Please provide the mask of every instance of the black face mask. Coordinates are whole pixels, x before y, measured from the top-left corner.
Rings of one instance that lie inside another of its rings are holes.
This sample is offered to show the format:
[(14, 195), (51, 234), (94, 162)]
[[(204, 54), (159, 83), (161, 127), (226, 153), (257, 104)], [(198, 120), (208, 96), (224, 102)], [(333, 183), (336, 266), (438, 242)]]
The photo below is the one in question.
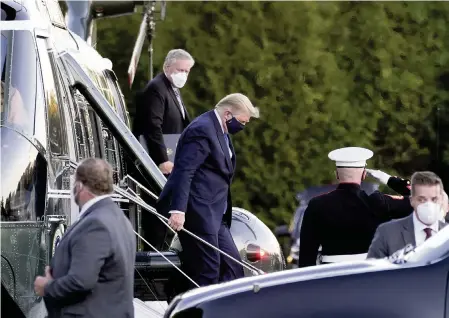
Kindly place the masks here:
[(229, 133), (232, 134), (234, 134), (242, 130), (246, 126), (240, 122), (234, 117), (230, 118), (232, 119), (226, 121), (226, 125)]

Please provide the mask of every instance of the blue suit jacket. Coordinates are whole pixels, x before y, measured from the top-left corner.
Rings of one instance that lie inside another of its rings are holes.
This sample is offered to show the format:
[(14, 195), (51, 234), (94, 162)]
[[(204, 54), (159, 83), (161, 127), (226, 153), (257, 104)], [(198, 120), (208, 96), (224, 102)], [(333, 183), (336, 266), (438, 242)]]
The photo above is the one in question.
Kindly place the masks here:
[(218, 233), (222, 220), (226, 221), (230, 227), (232, 212), (232, 205), (230, 188), (235, 168), (235, 153), (230, 139), (230, 148), (233, 155), (231, 159), (221, 126), (213, 110), (208, 111), (195, 119), (182, 133), (178, 142), (174, 163), (174, 167), (160, 196), (157, 207), (160, 212), (167, 215), (170, 210), (178, 210), (186, 213), (185, 228), (197, 232), (211, 234)]

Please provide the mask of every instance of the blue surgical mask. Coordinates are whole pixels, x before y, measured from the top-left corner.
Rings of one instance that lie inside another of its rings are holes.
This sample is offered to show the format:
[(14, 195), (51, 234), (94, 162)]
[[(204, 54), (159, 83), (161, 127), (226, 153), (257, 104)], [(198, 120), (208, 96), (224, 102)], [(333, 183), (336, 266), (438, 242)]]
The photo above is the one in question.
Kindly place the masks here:
[(232, 134), (234, 134), (242, 130), (244, 130), (243, 129), (245, 125), (240, 122), (233, 116), (232, 118), (226, 121), (226, 125), (229, 133)]

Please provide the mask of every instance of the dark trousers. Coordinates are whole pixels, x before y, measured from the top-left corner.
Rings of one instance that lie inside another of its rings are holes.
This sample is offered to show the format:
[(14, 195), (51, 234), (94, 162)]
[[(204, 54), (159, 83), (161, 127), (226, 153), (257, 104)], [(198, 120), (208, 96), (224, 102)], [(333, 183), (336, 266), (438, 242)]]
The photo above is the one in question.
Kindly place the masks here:
[[(183, 267), (184, 272), (198, 284), (201, 286), (205, 286), (244, 277), (243, 267), (231, 259), (194, 238), (182, 231), (178, 232), (183, 251), (182, 255)], [(194, 233), (201, 238), (236, 259), (241, 260), (240, 255), (231, 235), (228, 226), (222, 223), (217, 234)], [(195, 287), (191, 282), (190, 288)]]

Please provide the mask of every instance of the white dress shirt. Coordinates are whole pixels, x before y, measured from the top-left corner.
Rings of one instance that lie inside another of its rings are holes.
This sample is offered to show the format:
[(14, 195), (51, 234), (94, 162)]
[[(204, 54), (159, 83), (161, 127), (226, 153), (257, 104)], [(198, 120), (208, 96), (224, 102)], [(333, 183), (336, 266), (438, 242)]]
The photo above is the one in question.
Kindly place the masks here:
[(416, 246), (418, 246), (424, 242), (426, 238), (426, 234), (424, 230), (426, 228), (431, 228), (432, 232), (432, 236), (436, 234), (438, 232), (439, 228), (439, 223), (438, 221), (432, 225), (430, 226), (426, 225), (419, 221), (417, 217), (416, 218), (416, 214), (414, 211), (413, 216), (414, 232), (415, 236), (415, 240)]
[(98, 202), (103, 199), (111, 196), (109, 193), (108, 195), (104, 195), (98, 196), (90, 200), (83, 205), (78, 217), (78, 221), (82, 215), (83, 214), (94, 204)]
[[(217, 110), (214, 110), (214, 112), (216, 116), (222, 130), (223, 134), (225, 133), (224, 130), (223, 126), (223, 122)], [(230, 145), (227, 143), (228, 150), (231, 158), (232, 158), (232, 152), (230, 148)], [(169, 212), (170, 214), (175, 213), (185, 213), (185, 212), (174, 210)], [(226, 139), (225, 140), (226, 142)]]

